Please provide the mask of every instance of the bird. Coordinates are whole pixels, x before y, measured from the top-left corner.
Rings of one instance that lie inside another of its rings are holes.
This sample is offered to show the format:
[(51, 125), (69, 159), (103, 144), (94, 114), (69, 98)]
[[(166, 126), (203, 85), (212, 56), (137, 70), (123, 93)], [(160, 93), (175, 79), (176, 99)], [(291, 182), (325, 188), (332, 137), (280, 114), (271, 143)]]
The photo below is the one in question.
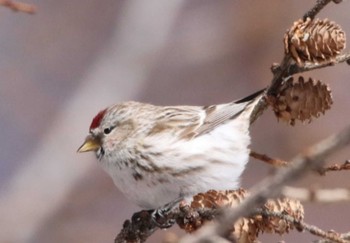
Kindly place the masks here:
[(207, 106), (160, 106), (132, 101), (123, 102), (108, 107), (100, 111), (93, 119), (89, 128), (89, 133), (84, 142), (79, 148), (78, 152), (94, 152), (100, 165), (110, 175), (114, 183), (127, 198), (143, 209), (156, 209), (181, 198), (189, 201), (193, 195), (210, 190), (234, 190), (240, 186), (240, 177), (244, 170), (249, 158), (251, 138), (249, 132), (253, 109), (264, 96), (264, 89), (242, 99), (227, 103)]

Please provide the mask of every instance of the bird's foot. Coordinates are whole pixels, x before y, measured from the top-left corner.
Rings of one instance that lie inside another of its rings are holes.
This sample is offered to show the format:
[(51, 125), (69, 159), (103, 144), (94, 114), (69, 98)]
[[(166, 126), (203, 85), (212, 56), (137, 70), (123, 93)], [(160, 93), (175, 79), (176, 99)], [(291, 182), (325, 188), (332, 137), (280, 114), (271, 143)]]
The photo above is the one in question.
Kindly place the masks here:
[(159, 208), (154, 210), (150, 210), (151, 215), (153, 223), (158, 227), (162, 229), (170, 228), (175, 223), (175, 219), (169, 217), (174, 208), (175, 209), (179, 202), (183, 201), (183, 197), (180, 197)]

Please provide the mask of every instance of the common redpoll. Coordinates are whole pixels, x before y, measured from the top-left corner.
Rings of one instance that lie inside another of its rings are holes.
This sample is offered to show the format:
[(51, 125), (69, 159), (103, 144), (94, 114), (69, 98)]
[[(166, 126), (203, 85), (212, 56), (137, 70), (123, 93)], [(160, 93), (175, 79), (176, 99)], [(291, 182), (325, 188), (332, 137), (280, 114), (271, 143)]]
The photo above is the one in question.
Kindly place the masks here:
[(97, 157), (104, 170), (111, 176), (115, 184), (124, 194), (129, 199), (145, 209), (155, 209), (179, 198), (188, 198), (200, 192), (205, 192), (211, 189), (216, 190), (238, 189), (239, 185), (239, 180), (249, 157), (249, 151), (250, 137), (249, 133), (250, 117), (254, 107), (262, 96), (263, 90), (242, 99), (231, 103), (201, 107), (202, 106), (157, 106), (135, 102), (125, 102), (111, 106), (99, 112), (92, 121), (88, 135), (83, 145), (79, 148), (77, 152), (95, 151)]

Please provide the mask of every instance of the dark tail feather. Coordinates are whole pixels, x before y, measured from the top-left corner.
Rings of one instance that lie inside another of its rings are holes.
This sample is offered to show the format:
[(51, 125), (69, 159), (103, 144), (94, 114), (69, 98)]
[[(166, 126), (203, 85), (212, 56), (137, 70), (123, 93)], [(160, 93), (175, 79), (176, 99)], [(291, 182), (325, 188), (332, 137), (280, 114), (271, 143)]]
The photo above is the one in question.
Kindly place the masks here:
[(235, 103), (239, 104), (240, 103), (244, 103), (252, 100), (257, 97), (261, 94), (267, 89), (265, 88), (263, 89), (258, 91), (246, 97), (241, 99), (234, 102)]

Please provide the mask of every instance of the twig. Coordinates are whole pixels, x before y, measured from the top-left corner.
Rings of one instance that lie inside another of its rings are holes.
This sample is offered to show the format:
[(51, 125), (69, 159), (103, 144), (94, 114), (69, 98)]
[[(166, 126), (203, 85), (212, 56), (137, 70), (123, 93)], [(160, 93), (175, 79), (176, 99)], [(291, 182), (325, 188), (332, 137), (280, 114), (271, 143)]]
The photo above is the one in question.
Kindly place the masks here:
[(344, 164), (338, 165), (340, 164), (335, 164), (328, 166), (324, 168), (319, 169), (318, 171), (321, 175), (325, 175), (327, 173), (325, 172), (335, 171), (350, 170), (350, 161), (348, 160), (343, 163)]
[(333, 231), (327, 232), (321, 229), (316, 226), (308, 224), (302, 221), (298, 221), (294, 218), (281, 212), (277, 212), (264, 210), (258, 210), (260, 209), (256, 210), (256, 211), (258, 215), (262, 215), (266, 217), (276, 217), (282, 219), (295, 225), (296, 228), (300, 230), (305, 230), (309, 232), (314, 235), (330, 240), (332, 242), (344, 243), (348, 243), (349, 241), (342, 239), (340, 234)]
[[(131, 220), (126, 220), (123, 225), (122, 229), (115, 239), (114, 243), (126, 243), (145, 242), (149, 236), (151, 236), (158, 228), (155, 224), (151, 217), (151, 212), (144, 210), (134, 214)], [(212, 208), (200, 208), (196, 209), (192, 208), (188, 205), (183, 205), (173, 209), (169, 214), (164, 215), (166, 221), (173, 220), (177, 221), (179, 225), (183, 222), (191, 222), (195, 224), (194, 222), (200, 222), (204, 221), (211, 220), (223, 210)]]
[(296, 199), (300, 201), (316, 202), (323, 203), (330, 203), (346, 201), (350, 201), (350, 190), (345, 188), (323, 189), (318, 189), (298, 188), (294, 187), (284, 186), (282, 190), (282, 193), (285, 197), (292, 198)]
[[(175, 220), (179, 227), (189, 233), (194, 232), (204, 225), (208, 222), (213, 220), (222, 214), (225, 207), (234, 208), (241, 203), (244, 198), (249, 195), (244, 189), (238, 189), (229, 191), (209, 191), (205, 193), (199, 193), (193, 197), (193, 201), (189, 204), (183, 201), (178, 207), (173, 208), (171, 212), (165, 215), (166, 222)], [(286, 233), (295, 228), (293, 224), (275, 217), (264, 217), (255, 214), (245, 218), (241, 218), (231, 226), (232, 237), (236, 237), (240, 240), (244, 239), (249, 233), (251, 242), (255, 242), (256, 238), (260, 232), (265, 232), (281, 234)], [(125, 223), (122, 231), (117, 237), (116, 242), (141, 242), (146, 239), (142, 237), (149, 235), (149, 227), (143, 227), (153, 223), (150, 219), (150, 211), (143, 211), (137, 213), (137, 217), (133, 216), (132, 220)], [(304, 216), (304, 210), (302, 204), (297, 200), (285, 198), (281, 198), (276, 200), (270, 199), (262, 207), (256, 210), (265, 210), (275, 212), (281, 212), (294, 218), (299, 221), (303, 220)]]
[(317, 2), (315, 6), (306, 13), (304, 14), (303, 19), (304, 20), (306, 20), (309, 16), (309, 18), (314, 19), (317, 14), (329, 3), (333, 0), (317, 0)]
[[(266, 95), (272, 97), (276, 97), (279, 91), (279, 89), (284, 80), (291, 75), (289, 70), (291, 65), (293, 61), (290, 55), (286, 54), (283, 59), (281, 63), (282, 64), (275, 64), (277, 65), (272, 68), (273, 75), (274, 73), (273, 78), (271, 82), (271, 85), (267, 88), (266, 92)], [(260, 100), (254, 109), (251, 115), (251, 123), (252, 123), (257, 120), (257, 119), (263, 112), (266, 108), (267, 108), (268, 104), (266, 99), (260, 99)]]
[(226, 210), (222, 217), (218, 217), (218, 221), (212, 224), (204, 226), (201, 230), (199, 230), (194, 234), (186, 237), (180, 242), (201, 242), (202, 240), (206, 240), (206, 242), (216, 242), (212, 240), (218, 236), (225, 238), (229, 235), (231, 223), (236, 221), (240, 217), (245, 216), (250, 213), (253, 208), (255, 208), (265, 202), (267, 198), (271, 198), (279, 194), (285, 184), (302, 176), (311, 169), (321, 166), (324, 162), (324, 158), (341, 148), (349, 144), (350, 142), (350, 126), (341, 132), (333, 135), (311, 147), (305, 152), (297, 156), (291, 161), (291, 167), (281, 169), (277, 174), (270, 178), (267, 178), (252, 189), (252, 194), (245, 200), (234, 210)]
[[(350, 232), (345, 233), (341, 234), (340, 233), (340, 238), (346, 240), (350, 240)], [(314, 243), (332, 243), (332, 241), (327, 239), (322, 239), (314, 241)]]
[(128, 243), (145, 242), (149, 236), (150, 236), (155, 232), (157, 228), (153, 221), (152, 222), (151, 213), (148, 211), (144, 210), (134, 214), (131, 220), (126, 220), (123, 225), (123, 227), (120, 233), (116, 237), (114, 242), (117, 243)]
[[(334, 66), (335, 64), (339, 64), (344, 62), (348, 62), (350, 59), (350, 53), (346, 53), (338, 56), (333, 60), (328, 61), (320, 63), (305, 63), (305, 65), (301, 67), (300, 67), (296, 64), (292, 64), (289, 69), (289, 73), (290, 75), (309, 71), (322, 68), (329, 66)], [(274, 69), (280, 68), (278, 67), (274, 67)]]
[[(267, 96), (277, 96), (279, 88), (283, 82), (286, 77), (290, 76), (290, 75), (288, 71), (292, 63), (292, 59), (289, 55), (285, 55), (280, 65), (278, 65), (278, 68), (274, 69), (273, 72), (274, 75), (270, 86), (267, 88), (266, 93)], [(266, 99), (261, 99), (255, 107), (251, 115), (251, 123), (255, 122), (260, 115), (262, 115), (263, 111), (267, 108), (268, 104)]]
[(288, 166), (289, 163), (283, 160), (277, 159), (272, 158), (268, 156), (265, 154), (261, 154), (254, 151), (251, 151), (250, 154), (250, 156), (256, 159), (267, 163), (273, 166), (280, 167), (284, 167)]
[(30, 14), (34, 14), (36, 11), (36, 7), (33, 5), (25, 3), (12, 1), (13, 0), (0, 0), (0, 5), (7, 7), (12, 10), (16, 12), (22, 12)]
[[(300, 67), (295, 63), (293, 63), (292, 59), (289, 55), (285, 55), (281, 63), (282, 64), (273, 64), (271, 69), (274, 75), (270, 85), (267, 90), (267, 96), (275, 96), (278, 92), (279, 88), (285, 79), (290, 76), (295, 74), (309, 71), (322, 68), (329, 66), (334, 66), (335, 64), (339, 64), (345, 62), (349, 64), (350, 60), (350, 53), (345, 53), (347, 54), (340, 55), (336, 57), (332, 60), (319, 63), (305, 63), (305, 66)], [(253, 117), (252, 121), (255, 121), (259, 115), (261, 115), (263, 110), (266, 109), (267, 105), (268, 105), (265, 99), (261, 99), (261, 100), (254, 111), (252, 115)]]
[[(272, 158), (265, 154), (261, 154), (254, 151), (251, 151), (250, 154), (251, 157), (264, 162), (273, 166), (278, 167), (285, 167), (290, 165), (290, 163), (286, 161), (280, 159)], [(335, 164), (322, 168), (318, 168), (314, 171), (316, 171), (321, 175), (325, 175), (327, 172), (334, 171), (350, 170), (350, 160), (348, 160), (343, 163), (344, 164), (338, 165), (340, 164)]]

